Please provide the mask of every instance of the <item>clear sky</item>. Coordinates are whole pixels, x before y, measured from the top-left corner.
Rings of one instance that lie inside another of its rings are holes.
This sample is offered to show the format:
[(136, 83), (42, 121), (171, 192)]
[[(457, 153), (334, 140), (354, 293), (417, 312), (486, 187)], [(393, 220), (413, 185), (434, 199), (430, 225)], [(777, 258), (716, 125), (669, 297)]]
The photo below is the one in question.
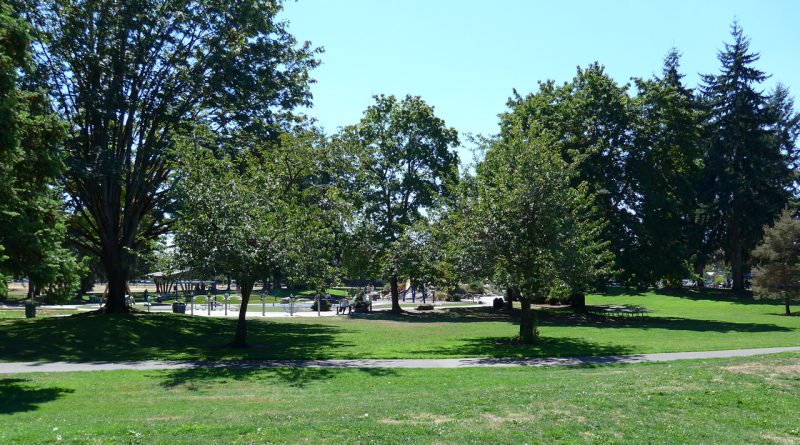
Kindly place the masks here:
[(435, 107), (436, 113), (461, 133), (494, 134), (497, 130), (498, 117), (514, 87), (522, 94), (535, 90), (539, 80), (553, 79), (560, 83), (572, 79), (577, 68), (598, 60), (618, 83), (627, 83), (631, 77), (648, 77), (660, 72), (664, 55), (673, 46), (683, 53), (682, 68), (689, 86), (697, 86), (699, 74), (719, 71), (717, 53), (730, 38), (730, 25), (736, 17), (751, 40), (751, 49), (762, 54), (757, 66), (773, 76), (765, 85), (769, 89), (777, 80), (787, 85), (795, 98), (800, 97), (800, 0), (722, 1), (642, 1), (426, 0), (303, 0), (286, 2), (282, 18), (290, 22), (289, 30), (301, 41), (306, 40), (325, 48), (321, 66), (312, 72), (314, 107), (304, 112), (317, 119), (327, 133), (358, 121), (375, 94), (418, 95)]

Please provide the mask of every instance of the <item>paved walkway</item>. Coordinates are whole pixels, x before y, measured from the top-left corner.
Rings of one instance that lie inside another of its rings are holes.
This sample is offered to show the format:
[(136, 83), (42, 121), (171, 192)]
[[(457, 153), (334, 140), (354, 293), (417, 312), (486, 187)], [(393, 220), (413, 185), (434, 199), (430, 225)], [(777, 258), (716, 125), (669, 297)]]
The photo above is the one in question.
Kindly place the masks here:
[(648, 354), (576, 357), (514, 358), (470, 358), (448, 359), (342, 359), (320, 360), (264, 360), (242, 361), (140, 361), (118, 362), (34, 362), (0, 363), (0, 374), (43, 372), (105, 371), (112, 370), (167, 370), (201, 368), (227, 368), (250, 369), (281, 368), (400, 368), (411, 369), (489, 367), (515, 367), (524, 366), (539, 367), (626, 364), (652, 362), (665, 362), (689, 359), (706, 359), (742, 357), (800, 351), (800, 347), (778, 347), (772, 348)]

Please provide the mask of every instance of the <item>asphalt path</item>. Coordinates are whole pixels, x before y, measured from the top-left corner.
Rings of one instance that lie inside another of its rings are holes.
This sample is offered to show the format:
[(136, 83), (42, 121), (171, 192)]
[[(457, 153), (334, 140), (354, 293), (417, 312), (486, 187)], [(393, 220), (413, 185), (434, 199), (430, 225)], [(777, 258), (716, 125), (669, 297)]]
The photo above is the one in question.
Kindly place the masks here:
[(131, 370), (167, 370), (201, 368), (205, 369), (224, 368), (247, 369), (300, 368), (356, 369), (375, 368), (416, 369), (448, 369), (482, 367), (524, 367), (589, 366), (659, 362), (667, 362), (681, 360), (744, 357), (800, 351), (800, 347), (785, 347), (708, 351), (599, 356), (567, 357), (513, 358), (463, 358), (441, 359), (335, 359), (313, 360), (263, 360), (241, 361), (134, 361), (54, 362), (16, 362), (0, 363), (0, 374), (10, 374), (40, 372), (65, 372)]

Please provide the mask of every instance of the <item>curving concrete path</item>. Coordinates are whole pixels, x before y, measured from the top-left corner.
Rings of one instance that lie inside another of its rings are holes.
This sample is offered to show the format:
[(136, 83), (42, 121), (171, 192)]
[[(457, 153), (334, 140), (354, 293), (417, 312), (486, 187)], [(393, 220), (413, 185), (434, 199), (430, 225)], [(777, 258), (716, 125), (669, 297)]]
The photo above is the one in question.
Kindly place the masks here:
[(64, 372), (126, 370), (167, 370), (201, 368), (209, 369), (220, 368), (255, 369), (284, 368), (325, 368), (354, 369), (373, 368), (420, 369), (443, 368), (496, 367), (518, 367), (522, 366), (539, 367), (626, 364), (653, 362), (665, 362), (692, 359), (709, 359), (753, 356), (789, 352), (800, 352), (800, 347), (777, 347), (771, 348), (647, 354), (573, 357), (515, 358), (465, 358), (443, 359), (337, 359), (315, 360), (263, 360), (241, 361), (157, 361), (83, 362), (22, 362), (0, 363), (0, 374), (9, 374), (39, 372)]

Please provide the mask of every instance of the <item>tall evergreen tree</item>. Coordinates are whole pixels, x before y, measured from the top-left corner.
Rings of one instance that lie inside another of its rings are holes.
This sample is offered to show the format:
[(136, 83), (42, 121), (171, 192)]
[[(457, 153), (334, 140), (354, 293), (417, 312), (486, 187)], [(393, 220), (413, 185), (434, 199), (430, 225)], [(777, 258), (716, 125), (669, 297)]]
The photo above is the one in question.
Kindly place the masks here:
[[(63, 247), (66, 231), (59, 193), (56, 183), (64, 168), (60, 149), (64, 133), (63, 127), (53, 112), (46, 97), (38, 88), (31, 64), (29, 26), (4, 2), (0, 2), (0, 255), (0, 271), (29, 278), (31, 297), (44, 293), (51, 300), (72, 297), (77, 287), (78, 266), (71, 251)], [(0, 293), (5, 286), (0, 284)]]
[(705, 156), (705, 176), (702, 199), (706, 215), (712, 225), (713, 242), (724, 248), (731, 270), (734, 290), (742, 291), (750, 252), (761, 237), (763, 226), (774, 219), (787, 202), (794, 179), (788, 155), (775, 138), (776, 119), (769, 106), (770, 98), (757, 89), (768, 75), (754, 67), (760, 56), (749, 49), (750, 41), (735, 22), (732, 26), (732, 41), (717, 55), (722, 66), (719, 74), (704, 75), (702, 91), (709, 106), (711, 135)]

